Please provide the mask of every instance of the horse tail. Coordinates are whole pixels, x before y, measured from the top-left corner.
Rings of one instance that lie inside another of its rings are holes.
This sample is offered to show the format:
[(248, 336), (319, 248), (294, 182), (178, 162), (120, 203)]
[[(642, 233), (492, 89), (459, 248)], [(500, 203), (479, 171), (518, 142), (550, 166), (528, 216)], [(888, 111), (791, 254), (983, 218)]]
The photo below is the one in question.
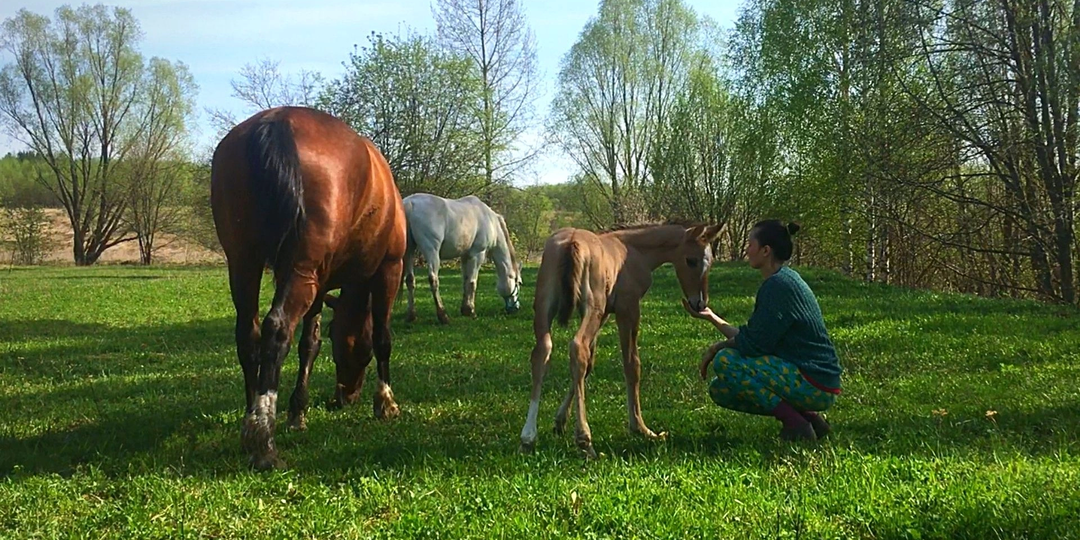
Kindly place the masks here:
[(259, 235), (267, 265), (273, 269), (276, 276), (284, 276), (291, 265), (306, 218), (299, 156), (292, 128), (285, 119), (273, 119), (259, 122), (250, 134), (247, 143), (247, 158), (250, 171), (250, 185), (258, 212), (262, 219)]
[(571, 237), (563, 251), (558, 270), (559, 281), (558, 290), (559, 291), (557, 317), (559, 325), (566, 326), (574, 309), (579, 305), (581, 298), (581, 283), (584, 273), (584, 262), (579, 244)]

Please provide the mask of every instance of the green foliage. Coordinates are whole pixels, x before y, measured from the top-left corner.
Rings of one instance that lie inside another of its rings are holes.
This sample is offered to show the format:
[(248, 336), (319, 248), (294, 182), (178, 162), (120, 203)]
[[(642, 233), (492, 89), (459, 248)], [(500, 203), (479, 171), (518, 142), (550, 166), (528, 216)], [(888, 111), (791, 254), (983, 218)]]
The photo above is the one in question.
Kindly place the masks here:
[(123, 219), (129, 203), (132, 164), (124, 161), (148, 156), (145, 150), (158, 133), (164, 133), (171, 151), (180, 146), (185, 121), (193, 106), (195, 87), (185, 65), (156, 58), (146, 61), (137, 48), (142, 35), (138, 23), (129, 10), (101, 5), (61, 6), (52, 19), (23, 9), (3, 22), (0, 45), (9, 60), (0, 70), (0, 123), (14, 139), (24, 141), (44, 165), (35, 179), (51, 191), (67, 213), (73, 231), (75, 264), (92, 265), (106, 249), (131, 238)]
[(9, 154), (0, 159), (0, 203), (13, 207), (55, 207), (58, 203), (56, 197), (38, 180), (38, 176), (48, 169), (41, 158), (30, 153), (20, 153), (18, 154)]
[(371, 34), (368, 45), (350, 54), (344, 76), (327, 84), (318, 101), (320, 107), (350, 124), (354, 129), (372, 139), (388, 160), (398, 186), (404, 197), (418, 191), (454, 198), (479, 191), (485, 185), (480, 165), (482, 139), (472, 107), (480, 100), (481, 87), (475, 70), (468, 59), (443, 51), (428, 37), (407, 33), (388, 37), (380, 34)]
[(36, 265), (42, 263), (46, 255), (53, 247), (56, 241), (53, 237), (49, 219), (43, 208), (36, 206), (28, 206), (24, 207), (5, 204), (0, 210), (0, 240), (4, 240), (0, 245), (6, 244), (10, 245), (11, 260), (12, 264), (23, 265)]
[[(532, 337), (529, 311), (507, 317), (485, 271), (480, 278), (476, 319), (440, 327), (432, 316), (406, 325), (404, 302), (395, 306), (392, 375), (402, 417), (388, 424), (371, 418), (371, 378), (357, 407), (331, 412), (322, 405), (333, 395), (334, 367), (325, 341), (311, 377), (312, 407), (306, 432), (278, 431), (278, 446), (290, 469), (261, 475), (248, 470), (239, 441), (243, 386), (234, 348), (234, 318), (224, 269), (109, 268), (21, 269), (0, 272), (0, 514), (5, 536), (416, 538), (420, 537), (967, 538), (1068, 538), (1080, 536), (1079, 429), (1080, 332), (1075, 309), (910, 290), (856, 282), (828, 271), (798, 268), (817, 293), (845, 369), (844, 393), (830, 413), (834, 434), (814, 447), (778, 442), (776, 421), (717, 409), (695, 371), (699, 353), (719, 335), (683, 313), (673, 272), (662, 268), (644, 304), (641, 337), (643, 415), (651, 428), (669, 432), (666, 442), (647, 442), (627, 432), (623, 373), (614, 323), (604, 327), (587, 389), (589, 419), (600, 461), (583, 462), (570, 435), (553, 436), (550, 422), (569, 381), (566, 350), (572, 331), (558, 329), (540, 413), (542, 434), (532, 457), (516, 453), (527, 408)], [(710, 278), (713, 307), (735, 324), (747, 320), (760, 277), (745, 265), (719, 265)], [(296, 364), (295, 346), (284, 365), (281, 401), (286, 403)], [(460, 274), (447, 268), (441, 277), (445, 290), (461, 290)], [(536, 269), (526, 268), (523, 296), (531, 298)], [(265, 311), (271, 295), (267, 278), (261, 302)]]
[(511, 235), (517, 255), (524, 260), (530, 260), (542, 253), (545, 241), (551, 233), (555, 215), (553, 203), (545, 193), (544, 186), (533, 186), (522, 189), (501, 186), (491, 191), (489, 203), (495, 211), (503, 215)]

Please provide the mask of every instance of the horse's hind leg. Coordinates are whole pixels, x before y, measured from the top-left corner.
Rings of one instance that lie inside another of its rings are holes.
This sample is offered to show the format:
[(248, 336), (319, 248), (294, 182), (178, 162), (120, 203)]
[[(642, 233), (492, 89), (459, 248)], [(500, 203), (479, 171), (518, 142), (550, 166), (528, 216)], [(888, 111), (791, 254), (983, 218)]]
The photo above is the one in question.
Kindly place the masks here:
[(390, 378), (390, 360), (392, 349), (392, 336), (390, 327), (393, 303), (401, 284), (402, 260), (386, 260), (371, 279), (371, 317), (373, 325), (373, 338), (374, 350), (377, 363), (378, 385), (373, 397), (373, 408), (375, 417), (381, 419), (392, 419), (400, 414), (399, 406), (394, 401)]
[(404, 261), (405, 283), (407, 290), (407, 309), (406, 322), (414, 322), (416, 319), (414, 295), (415, 291), (415, 275), (414, 271), (415, 255), (415, 245), (410, 245), (406, 251)]
[[(550, 356), (552, 350), (551, 327), (551, 317), (546, 313), (547, 309), (535, 309), (534, 326), (535, 344), (531, 354), (531, 364), (532, 388), (530, 396), (530, 402), (526, 421), (520, 436), (521, 440), (520, 451), (524, 453), (530, 453), (534, 450), (537, 437), (537, 419), (542, 388), (544, 378), (548, 369)], [(544, 298), (541, 287), (538, 283), (537, 298)]]
[(428, 249), (423, 254), (428, 264), (429, 282), (435, 304), (438, 319), (441, 324), (449, 324), (449, 319), (445, 311), (444, 306), (439, 291), (439, 270), (441, 262), (439, 257), (439, 253), (437, 249)]
[[(571, 385), (557, 411), (554, 422), (554, 430), (555, 434), (560, 435), (564, 432), (567, 419), (569, 414), (572, 409), (575, 395), (575, 386)], [(589, 361), (585, 373), (585, 379), (587, 380), (592, 371), (595, 359), (595, 354), (599, 333), (591, 340), (589, 351)]]
[(251, 413), (253, 410), (257, 387), (259, 367), (259, 347), (260, 335), (258, 311), (259, 295), (262, 272), (261, 264), (249, 263), (251, 259), (244, 257), (230, 258), (229, 275), (230, 290), (236, 313), (235, 330), (235, 337), (238, 359), (244, 376), (246, 405), (245, 414)]
[(479, 269), (483, 262), (483, 255), (476, 255), (470, 256), (467, 252), (462, 259), (463, 297), (460, 312), (463, 316), (475, 317), (475, 298)]
[(570, 344), (570, 365), (572, 390), (577, 409), (575, 437), (576, 445), (590, 458), (596, 458), (596, 453), (592, 446), (591, 431), (588, 425), (585, 398), (585, 378), (591, 370), (590, 365), (592, 361), (590, 350), (604, 320), (603, 310), (590, 305), (586, 310), (581, 326)]
[(318, 288), (313, 273), (294, 271), (290, 276), (279, 277), (272, 306), (262, 324), (259, 357), (258, 388), (253, 411), (246, 416), (242, 433), (242, 442), (255, 468), (260, 469), (272, 468), (280, 465), (273, 437), (275, 425), (277, 398), (282, 363), (290, 348), (292, 335), (302, 315), (308, 312), (315, 300)]
[(305, 415), (309, 402), (308, 384), (313, 362), (318, 355), (321, 345), (320, 327), (322, 304), (321, 298), (317, 297), (303, 320), (303, 328), (299, 345), (299, 362), (296, 385), (290, 400), (289, 419), (288, 423), (291, 428), (299, 430), (306, 430), (306, 420)]

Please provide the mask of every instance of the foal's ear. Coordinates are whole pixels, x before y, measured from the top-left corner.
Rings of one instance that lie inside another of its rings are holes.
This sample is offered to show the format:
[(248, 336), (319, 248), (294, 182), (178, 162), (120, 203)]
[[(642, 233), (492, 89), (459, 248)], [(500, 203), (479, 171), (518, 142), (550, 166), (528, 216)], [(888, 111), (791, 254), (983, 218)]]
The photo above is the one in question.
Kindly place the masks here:
[(710, 243), (717, 239), (725, 227), (722, 223), (708, 227), (703, 234), (705, 240)]
[(323, 300), (324, 304), (332, 309), (336, 309), (338, 305), (338, 297), (330, 294), (325, 294)]
[(694, 242), (700, 239), (705, 230), (706, 226), (704, 225), (696, 225), (686, 230), (685, 240), (689, 242)]

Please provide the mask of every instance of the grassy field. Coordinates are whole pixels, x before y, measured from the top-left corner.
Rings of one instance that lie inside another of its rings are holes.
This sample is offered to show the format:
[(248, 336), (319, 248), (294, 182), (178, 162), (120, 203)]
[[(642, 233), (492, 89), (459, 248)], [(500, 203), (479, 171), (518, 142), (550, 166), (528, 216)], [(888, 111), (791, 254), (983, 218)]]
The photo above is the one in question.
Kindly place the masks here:
[[(477, 320), (453, 319), (451, 327), (437, 327), (426, 284), (419, 288), (420, 322), (405, 324), (403, 300), (397, 305), (392, 373), (402, 417), (388, 424), (372, 419), (370, 383), (359, 406), (336, 412), (324, 409), (334, 380), (328, 341), (314, 370), (308, 432), (278, 431), (278, 445), (288, 470), (261, 474), (248, 471), (239, 443), (243, 383), (233, 348), (233, 322), (224, 269), (104, 267), (0, 270), (0, 537), (244, 537), (721, 538), (1080, 538), (1080, 319), (1075, 309), (864, 285), (825, 271), (801, 270), (817, 293), (846, 369), (845, 392), (830, 415), (835, 432), (816, 447), (778, 442), (776, 421), (726, 412), (712, 405), (695, 372), (699, 354), (718, 335), (682, 312), (673, 273), (663, 268), (645, 302), (641, 339), (643, 415), (651, 428), (670, 432), (666, 442), (646, 442), (627, 433), (617, 333), (612, 322), (604, 329), (588, 390), (589, 416), (599, 461), (582, 461), (569, 434), (556, 438), (550, 430), (555, 408), (568, 383), (567, 330), (559, 330), (541, 412), (541, 435), (535, 456), (516, 453), (528, 401), (531, 309), (503, 316), (490, 272), (481, 275)], [(745, 265), (723, 265), (712, 270), (712, 307), (737, 324), (749, 317), (759, 276)], [(459, 304), (460, 275), (448, 270), (441, 281), (448, 307)], [(283, 371), (283, 409), (295, 377), (295, 348)], [(527, 271), (522, 304), (531, 305), (534, 270)]]

